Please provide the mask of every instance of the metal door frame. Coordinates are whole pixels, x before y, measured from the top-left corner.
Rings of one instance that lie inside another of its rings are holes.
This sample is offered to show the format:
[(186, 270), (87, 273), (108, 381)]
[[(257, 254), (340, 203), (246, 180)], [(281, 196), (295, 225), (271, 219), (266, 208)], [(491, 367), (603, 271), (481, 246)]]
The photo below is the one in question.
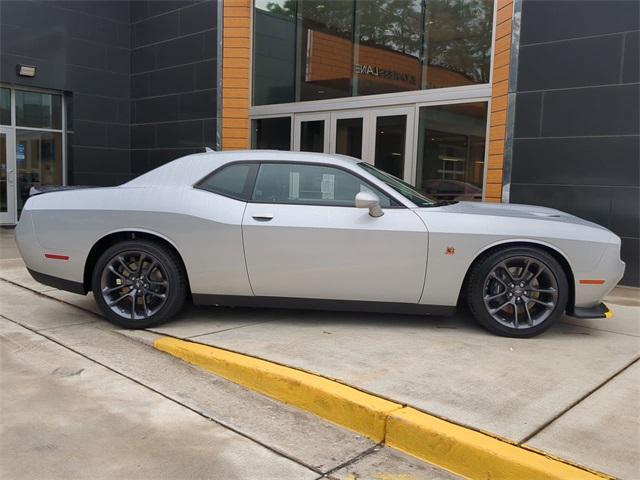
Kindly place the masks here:
[(7, 163), (6, 167), (7, 183), (7, 212), (0, 212), (0, 224), (15, 224), (16, 220), (17, 212), (16, 208), (17, 204), (16, 167), (15, 134), (14, 127), (4, 126), (0, 126), (0, 134), (6, 135), (6, 155)]

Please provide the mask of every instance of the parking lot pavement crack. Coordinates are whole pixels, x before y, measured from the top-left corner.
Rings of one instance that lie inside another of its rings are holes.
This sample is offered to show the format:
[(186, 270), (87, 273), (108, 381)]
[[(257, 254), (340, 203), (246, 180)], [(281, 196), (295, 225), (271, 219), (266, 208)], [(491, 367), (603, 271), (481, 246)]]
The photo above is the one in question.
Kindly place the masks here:
[[(629, 336), (637, 338), (640, 338), (640, 334), (636, 334), (631, 332), (623, 332), (606, 329), (597, 327), (589, 326), (583, 324), (579, 327), (590, 331), (605, 332), (612, 334)], [(570, 325), (575, 326), (575, 324), (564, 321), (560, 321), (564, 325)]]
[(326, 472), (319, 478), (331, 478), (331, 474), (347, 467), (359, 461), (368, 456), (377, 452), (383, 447), (383, 443), (379, 443), (371, 447), (356, 455)]
[(286, 454), (259, 440), (229, 425), (219, 421), (208, 415), (204, 412), (188, 405), (134, 378), (69, 346), (48, 335), (41, 330), (37, 330), (16, 320), (0, 314), (0, 318), (15, 324), (38, 335), (51, 342), (86, 359), (91, 362), (135, 383), (176, 404), (206, 419), (255, 443), (279, 456), (284, 458), (316, 473), (322, 478), (323, 472), (314, 466), (306, 464), (298, 459)]
[[(217, 334), (233, 330), (260, 325), (267, 323), (273, 322), (273, 320), (268, 320), (260, 322), (249, 323), (242, 325), (221, 329), (215, 330), (212, 331), (184, 337), (185, 340), (191, 340), (200, 337), (204, 336)], [(143, 330), (159, 335), (166, 336), (169, 334), (151, 328), (147, 328)]]
[[(16, 287), (21, 288), (28, 291), (50, 300), (55, 301), (70, 307), (76, 308), (85, 312), (100, 320), (104, 320), (104, 318), (100, 315), (95, 312), (58, 298), (46, 294), (54, 291), (58, 291), (56, 289), (43, 291), (39, 291), (28, 287), (19, 283), (0, 277), (0, 280)], [(84, 322), (87, 323), (92, 323), (90, 322)]]
[(39, 332), (43, 332), (49, 330), (57, 330), (62, 328), (75, 327), (83, 325), (92, 324), (100, 321), (96, 319), (97, 320), (94, 320), (83, 322), (74, 323), (49, 327), (34, 330), (34, 331)]
[(605, 386), (615, 378), (620, 375), (640, 360), (640, 356), (638, 356), (600, 383), (595, 387), (574, 401), (542, 425), (517, 442), (521, 446), (539, 434), (563, 416), (568, 412)]

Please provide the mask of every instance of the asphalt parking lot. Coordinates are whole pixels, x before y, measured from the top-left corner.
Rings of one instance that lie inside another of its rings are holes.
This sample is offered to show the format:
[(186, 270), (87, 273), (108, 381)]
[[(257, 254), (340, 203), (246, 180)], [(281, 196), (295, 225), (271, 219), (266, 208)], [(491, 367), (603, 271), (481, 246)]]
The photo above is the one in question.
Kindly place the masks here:
[[(461, 424), (521, 444), (525, 444), (571, 462), (621, 478), (635, 479), (640, 468), (640, 420), (637, 412), (640, 398), (640, 294), (637, 289), (617, 288), (606, 301), (615, 313), (612, 320), (578, 320), (567, 318), (538, 338), (518, 340), (496, 337), (476, 326), (464, 312), (449, 318), (304, 311), (188, 307), (177, 319), (152, 330), (160, 333), (259, 357), (322, 375)], [(89, 350), (101, 350), (94, 323), (103, 324), (90, 312), (95, 310), (92, 299), (50, 289), (31, 280), (19, 259), (12, 259), (11, 236), (3, 231), (0, 277), (4, 279), (0, 316), (26, 321), (32, 330), (44, 330), (60, 343), (73, 342)], [(341, 440), (334, 456), (355, 455), (371, 447), (355, 435)], [(276, 451), (290, 451), (293, 447), (276, 435), (271, 441)], [(370, 457), (367, 461), (380, 464), (380, 457)], [(341, 461), (324, 461), (318, 463), (338, 465)], [(432, 479), (444, 473), (429, 471)], [(172, 365), (177, 359), (163, 359)], [(47, 312), (65, 310), (56, 315)]]

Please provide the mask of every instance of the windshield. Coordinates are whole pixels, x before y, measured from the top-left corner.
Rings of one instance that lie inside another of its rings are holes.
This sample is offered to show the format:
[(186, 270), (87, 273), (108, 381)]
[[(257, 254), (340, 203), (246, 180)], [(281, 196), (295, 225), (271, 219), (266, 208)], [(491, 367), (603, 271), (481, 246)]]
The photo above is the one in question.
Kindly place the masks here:
[(377, 178), (415, 204), (420, 207), (426, 207), (439, 205), (442, 203), (430, 198), (417, 190), (409, 184), (387, 173), (382, 171), (367, 163), (362, 162), (357, 164), (363, 169)]

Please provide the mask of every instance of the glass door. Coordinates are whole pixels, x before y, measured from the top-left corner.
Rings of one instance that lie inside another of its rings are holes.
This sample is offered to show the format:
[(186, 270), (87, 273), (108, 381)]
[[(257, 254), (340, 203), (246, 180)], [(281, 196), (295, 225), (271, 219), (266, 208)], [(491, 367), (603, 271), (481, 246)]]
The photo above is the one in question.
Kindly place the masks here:
[(294, 134), (294, 150), (297, 151), (321, 153), (328, 153), (330, 148), (330, 113), (322, 113), (320, 114), (311, 114), (295, 115)]
[(413, 179), (412, 162), (413, 149), (414, 107), (400, 107), (396, 108), (375, 109), (368, 112), (369, 118), (367, 132), (366, 144), (370, 146), (364, 159), (378, 168), (410, 183)]
[(15, 150), (13, 146), (12, 128), (0, 128), (0, 224), (12, 224), (16, 222), (15, 213), (15, 201), (16, 197), (15, 180)]
[(365, 115), (361, 112), (348, 111), (346, 112), (333, 112), (331, 115), (331, 131), (330, 152), (350, 156), (359, 159), (363, 159), (365, 153), (363, 141), (365, 129)]
[(341, 154), (363, 160), (411, 184), (414, 178), (413, 146), (415, 107), (400, 107), (374, 108), (303, 114), (294, 114), (294, 151)]

